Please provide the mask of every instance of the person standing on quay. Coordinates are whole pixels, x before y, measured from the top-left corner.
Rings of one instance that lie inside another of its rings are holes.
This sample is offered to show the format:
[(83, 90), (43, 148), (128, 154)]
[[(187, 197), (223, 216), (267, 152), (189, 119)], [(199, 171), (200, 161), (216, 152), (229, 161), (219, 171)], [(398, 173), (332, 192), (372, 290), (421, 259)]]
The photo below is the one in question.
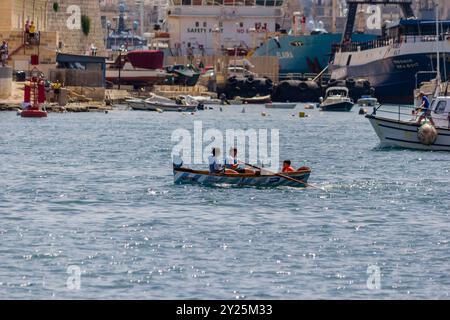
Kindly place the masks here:
[(4, 40), (2, 43), (1, 47), (0, 45), (0, 53), (1, 63), (4, 68), (6, 66), (6, 62), (8, 58), (8, 45), (6, 41)]
[(25, 43), (28, 44), (29, 44), (30, 28), (30, 24), (29, 20), (27, 20), (25, 26)]
[(36, 31), (36, 26), (34, 25), (34, 21), (32, 21), (30, 26), (29, 27), (29, 37), (30, 41), (34, 39), (35, 39)]

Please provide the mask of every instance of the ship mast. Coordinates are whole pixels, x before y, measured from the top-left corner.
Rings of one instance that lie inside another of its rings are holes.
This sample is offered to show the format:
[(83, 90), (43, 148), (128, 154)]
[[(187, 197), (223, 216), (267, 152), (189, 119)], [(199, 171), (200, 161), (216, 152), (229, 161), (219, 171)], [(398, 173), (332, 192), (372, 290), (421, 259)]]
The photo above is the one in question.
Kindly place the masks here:
[(436, 2), (435, 6), (436, 14), (436, 43), (437, 63), (437, 81), (440, 82), (441, 75), (440, 70), (440, 55), (439, 40), (440, 36), (439, 20), (439, 2)]
[(436, 84), (436, 88), (434, 96), (435, 100), (439, 95), (440, 94), (441, 82), (440, 61), (440, 53), (439, 42), (440, 38), (439, 25), (439, 2), (436, 2), (435, 6), (436, 18), (435, 16), (436, 22), (436, 44), (437, 64), (437, 71)]
[(337, 0), (332, 0), (332, 33), (336, 33), (337, 32), (336, 19), (337, 4)]
[(144, 34), (144, 0), (140, 0), (140, 22), (141, 36), (145, 35)]

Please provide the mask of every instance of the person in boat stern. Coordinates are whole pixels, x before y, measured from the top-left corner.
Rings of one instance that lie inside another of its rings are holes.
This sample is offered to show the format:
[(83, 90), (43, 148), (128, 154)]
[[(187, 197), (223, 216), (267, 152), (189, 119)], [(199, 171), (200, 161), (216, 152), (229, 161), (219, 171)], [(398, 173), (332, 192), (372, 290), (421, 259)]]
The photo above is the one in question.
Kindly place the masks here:
[(425, 92), (420, 92), (417, 97), (419, 100), (420, 98), (422, 102), (421, 104), (417, 109), (416, 107), (416, 111), (419, 112), (422, 110), (422, 113), (419, 118), (417, 123), (420, 124), (423, 119), (428, 118), (433, 125), (435, 125), (430, 117), (431, 113), (430, 104), (428, 97), (423, 93)]
[(220, 162), (219, 158), (220, 154), (220, 149), (218, 148), (212, 148), (212, 152), (210, 156), (208, 157), (209, 169), (210, 173), (221, 173), (224, 171), (224, 167)]
[(286, 160), (284, 162), (283, 160), (283, 165), (282, 172), (284, 173), (293, 172), (297, 171), (291, 166), (291, 160)]

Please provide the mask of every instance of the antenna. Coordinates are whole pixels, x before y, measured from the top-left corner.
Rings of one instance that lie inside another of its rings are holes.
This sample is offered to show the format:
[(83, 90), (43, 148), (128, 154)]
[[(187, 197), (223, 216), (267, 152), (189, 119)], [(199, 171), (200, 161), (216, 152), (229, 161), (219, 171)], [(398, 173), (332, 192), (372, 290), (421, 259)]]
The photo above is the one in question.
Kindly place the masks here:
[(437, 61), (437, 80), (439, 81), (441, 77), (440, 68), (440, 53), (439, 42), (440, 38), (439, 15), (439, 2), (436, 2), (436, 43)]
[(440, 38), (439, 25), (439, 2), (436, 2), (436, 8), (435, 6), (436, 14), (436, 44), (437, 64), (437, 68), (436, 87), (434, 97), (435, 98), (439, 97), (441, 86), (441, 82), (440, 61), (440, 55), (439, 42)]

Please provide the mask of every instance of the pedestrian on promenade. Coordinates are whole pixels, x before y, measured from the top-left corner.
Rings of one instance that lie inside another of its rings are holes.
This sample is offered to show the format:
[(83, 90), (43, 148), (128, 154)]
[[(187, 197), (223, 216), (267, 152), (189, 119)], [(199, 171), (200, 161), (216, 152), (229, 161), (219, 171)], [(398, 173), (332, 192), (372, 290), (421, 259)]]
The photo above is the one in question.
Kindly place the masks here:
[(0, 57), (2, 66), (4, 67), (6, 66), (6, 62), (8, 58), (8, 45), (6, 41), (4, 39), (0, 48)]

